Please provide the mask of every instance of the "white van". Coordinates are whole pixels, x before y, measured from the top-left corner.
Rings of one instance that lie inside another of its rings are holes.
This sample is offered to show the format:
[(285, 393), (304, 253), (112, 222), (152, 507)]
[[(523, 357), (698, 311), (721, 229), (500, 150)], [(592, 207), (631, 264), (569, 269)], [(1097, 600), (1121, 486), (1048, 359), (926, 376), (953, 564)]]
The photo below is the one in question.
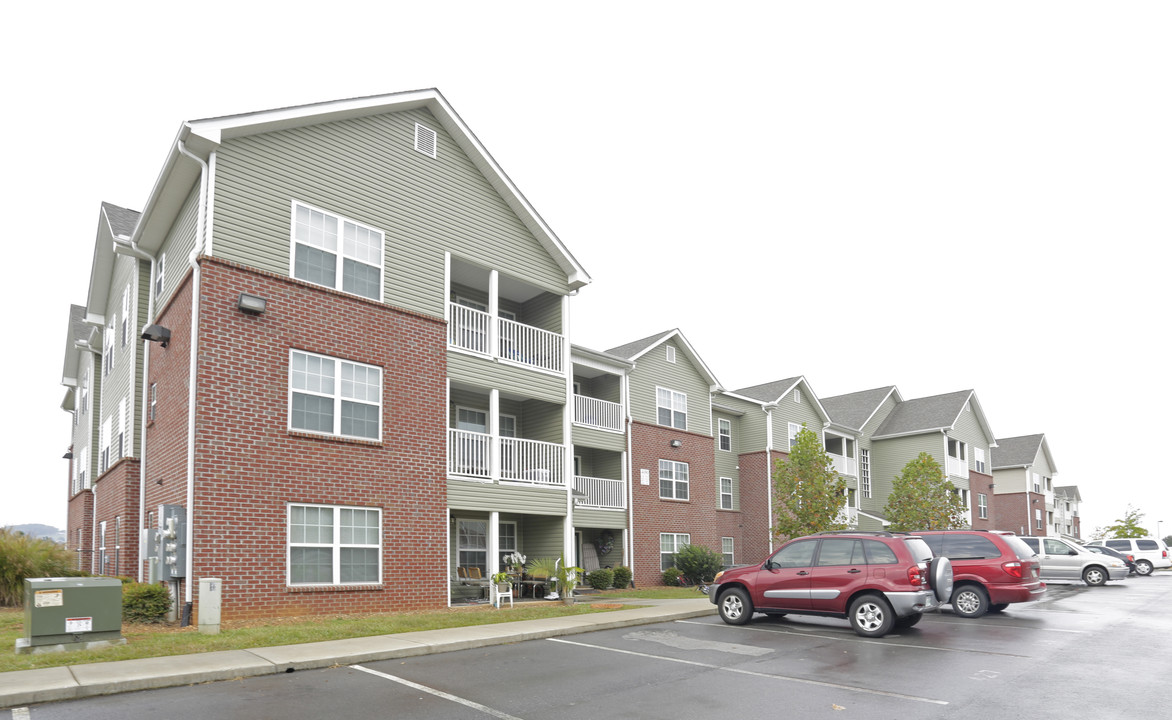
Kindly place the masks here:
[(1133, 555), (1137, 574), (1143, 576), (1149, 575), (1157, 568), (1172, 568), (1172, 557), (1169, 553), (1169, 549), (1162, 540), (1150, 537), (1140, 538), (1096, 540), (1086, 544), (1108, 547), (1124, 554)]

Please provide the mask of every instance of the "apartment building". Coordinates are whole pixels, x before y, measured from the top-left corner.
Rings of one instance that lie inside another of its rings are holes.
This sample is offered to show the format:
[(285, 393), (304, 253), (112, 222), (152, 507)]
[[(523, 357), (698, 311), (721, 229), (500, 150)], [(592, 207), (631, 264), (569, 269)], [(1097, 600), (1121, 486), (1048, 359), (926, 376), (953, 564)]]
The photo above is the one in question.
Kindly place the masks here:
[(1053, 478), (1058, 471), (1044, 433), (1023, 436), (998, 439), (992, 460), (997, 503), (996, 526), (1000, 529), (1012, 531), (1022, 535), (1060, 535), (1061, 531), (1056, 530), (1054, 517), (1056, 500)]

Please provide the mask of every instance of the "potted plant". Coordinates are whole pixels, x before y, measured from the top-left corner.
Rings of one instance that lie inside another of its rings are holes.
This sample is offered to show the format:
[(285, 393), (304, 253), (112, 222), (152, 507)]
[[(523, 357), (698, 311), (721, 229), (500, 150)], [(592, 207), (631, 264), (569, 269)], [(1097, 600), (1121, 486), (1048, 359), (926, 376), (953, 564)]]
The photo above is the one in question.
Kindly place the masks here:
[(573, 592), (584, 570), (579, 567), (559, 564), (556, 575), (559, 590), (562, 599), (565, 604), (572, 604), (574, 601)]
[(506, 572), (502, 571), (493, 574), (490, 578), (492, 593), (492, 603), (494, 607), (501, 607), (501, 595), (510, 593), (511, 589), (511, 580)]
[(520, 577), (523, 573), (526, 560), (526, 556), (516, 551), (502, 557), (502, 564), (507, 568), (510, 573)]

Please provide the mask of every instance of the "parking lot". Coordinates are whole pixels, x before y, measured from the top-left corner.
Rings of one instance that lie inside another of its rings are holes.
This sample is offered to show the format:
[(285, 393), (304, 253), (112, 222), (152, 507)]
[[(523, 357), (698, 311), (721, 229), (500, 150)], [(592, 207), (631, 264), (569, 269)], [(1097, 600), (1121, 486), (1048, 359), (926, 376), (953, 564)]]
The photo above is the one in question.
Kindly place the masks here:
[(429, 718), (694, 718), (718, 716), (815, 718), (1066, 717), (1113, 718), (1152, 714), (1153, 691), (1172, 663), (1172, 647), (1165, 640), (1172, 627), (1166, 608), (1172, 600), (1172, 571), (1095, 588), (1051, 584), (1046, 599), (977, 619), (959, 618), (947, 610), (929, 615), (917, 626), (880, 639), (859, 638), (843, 620), (802, 617), (771, 619), (759, 615), (747, 626), (733, 627), (711, 617), (354, 666), (31, 707), (31, 719), (90, 717), (247, 718), (392, 717)]

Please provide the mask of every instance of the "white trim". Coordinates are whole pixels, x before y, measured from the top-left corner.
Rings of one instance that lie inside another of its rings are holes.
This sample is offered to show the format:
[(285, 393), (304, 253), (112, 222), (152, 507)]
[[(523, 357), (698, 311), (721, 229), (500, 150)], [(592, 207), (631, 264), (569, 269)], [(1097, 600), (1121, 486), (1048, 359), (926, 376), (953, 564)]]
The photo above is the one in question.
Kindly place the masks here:
[[(418, 152), (434, 159), (437, 157), (438, 143), (438, 133), (434, 129), (415, 122), (414, 129), (414, 149)], [(421, 144), (421, 137), (426, 141)], [(430, 151), (427, 149), (430, 144)]]
[[(300, 281), (328, 288), (354, 296), (382, 302), (386, 277), (386, 239), (385, 232), (375, 227), (293, 198), (291, 204), (289, 246), (289, 276)], [(323, 285), (304, 278), (298, 278), (296, 274), (296, 252), (298, 244), (332, 254), (336, 257), (334, 285)], [(319, 213), (335, 220), (337, 224), (335, 236), (336, 247), (332, 249), (314, 246), (306, 240), (297, 240), (297, 216), (299, 207), (313, 213)], [(344, 264), (347, 259), (378, 270), (377, 297), (371, 297), (344, 290)], [(345, 236), (347, 223), (360, 230), (376, 234), (378, 238), (378, 256), (377, 263), (345, 254)]]
[[(668, 427), (685, 431), (688, 429), (688, 411), (687, 394), (657, 385), (655, 389), (656, 393), (655, 404), (656, 402), (656, 424), (664, 427)], [(683, 400), (683, 415), (684, 427), (678, 427), (675, 424), (676, 404), (677, 396)], [(664, 425), (659, 418), (659, 410), (665, 407), (671, 412), (671, 423)], [(659, 396), (661, 391), (669, 393), (669, 400), (670, 404), (667, 406), (660, 405)]]
[[(735, 508), (732, 477), (718, 477), (718, 505), (718, 509), (727, 510), (734, 510)], [(729, 503), (726, 508), (723, 501), (726, 494), (723, 489), (723, 485), (724, 481), (728, 481), (729, 489), (727, 495)]]
[[(327, 587), (343, 585), (350, 586), (370, 586), (381, 585), (383, 581), (384, 550), (382, 545), (383, 531), (383, 514), (381, 508), (350, 505), (335, 505), (315, 503), (287, 502), (286, 507), (286, 585), (290, 587)], [(295, 545), (301, 547), (331, 548), (332, 581), (327, 583), (319, 582), (310, 583), (306, 582), (294, 583), (292, 579), (292, 551)], [(332, 540), (328, 543), (293, 542), (293, 511), (294, 507), (331, 509), (332, 515)], [(340, 577), (341, 565), (341, 549), (348, 548), (376, 549), (378, 553), (378, 579), (373, 581), (356, 581), (342, 582)], [(343, 544), (341, 540), (341, 510), (351, 510), (376, 513), (378, 544), (354, 543)]]
[[(383, 421), (382, 387), (385, 373), (381, 367), (297, 349), (289, 349), (287, 412), (287, 427), (288, 431), (331, 437), (348, 438), (366, 441), (381, 442), (382, 438), (381, 433)], [(333, 431), (329, 432), (293, 427), (293, 401), (295, 392), (314, 397), (333, 398)], [(331, 393), (303, 388), (294, 390), (294, 359), (297, 355), (329, 361), (335, 364), (332, 378), (334, 387)], [(342, 413), (342, 402), (346, 400), (367, 406), (374, 405), (378, 410), (377, 433), (375, 437), (348, 435), (341, 433)], [(369, 399), (347, 398), (343, 396), (343, 387), (342, 372), (345, 365), (377, 372), (377, 397), (373, 402)]]
[[(732, 424), (730, 420), (722, 418), (718, 418), (718, 440), (717, 444), (718, 450), (732, 453)], [(728, 439), (728, 448), (721, 447), (721, 442), (726, 436)], [(727, 433), (724, 432), (727, 425)]]
[[(659, 498), (664, 499), (691, 502), (690, 486), (690, 463), (659, 458), (657, 464), (657, 475)], [(672, 484), (672, 496), (663, 496), (664, 463), (669, 464), (672, 476), (669, 480)], [(680, 497), (678, 491), (680, 484), (682, 484), (686, 497)], [(681, 466), (686, 477), (682, 481), (679, 477)]]

